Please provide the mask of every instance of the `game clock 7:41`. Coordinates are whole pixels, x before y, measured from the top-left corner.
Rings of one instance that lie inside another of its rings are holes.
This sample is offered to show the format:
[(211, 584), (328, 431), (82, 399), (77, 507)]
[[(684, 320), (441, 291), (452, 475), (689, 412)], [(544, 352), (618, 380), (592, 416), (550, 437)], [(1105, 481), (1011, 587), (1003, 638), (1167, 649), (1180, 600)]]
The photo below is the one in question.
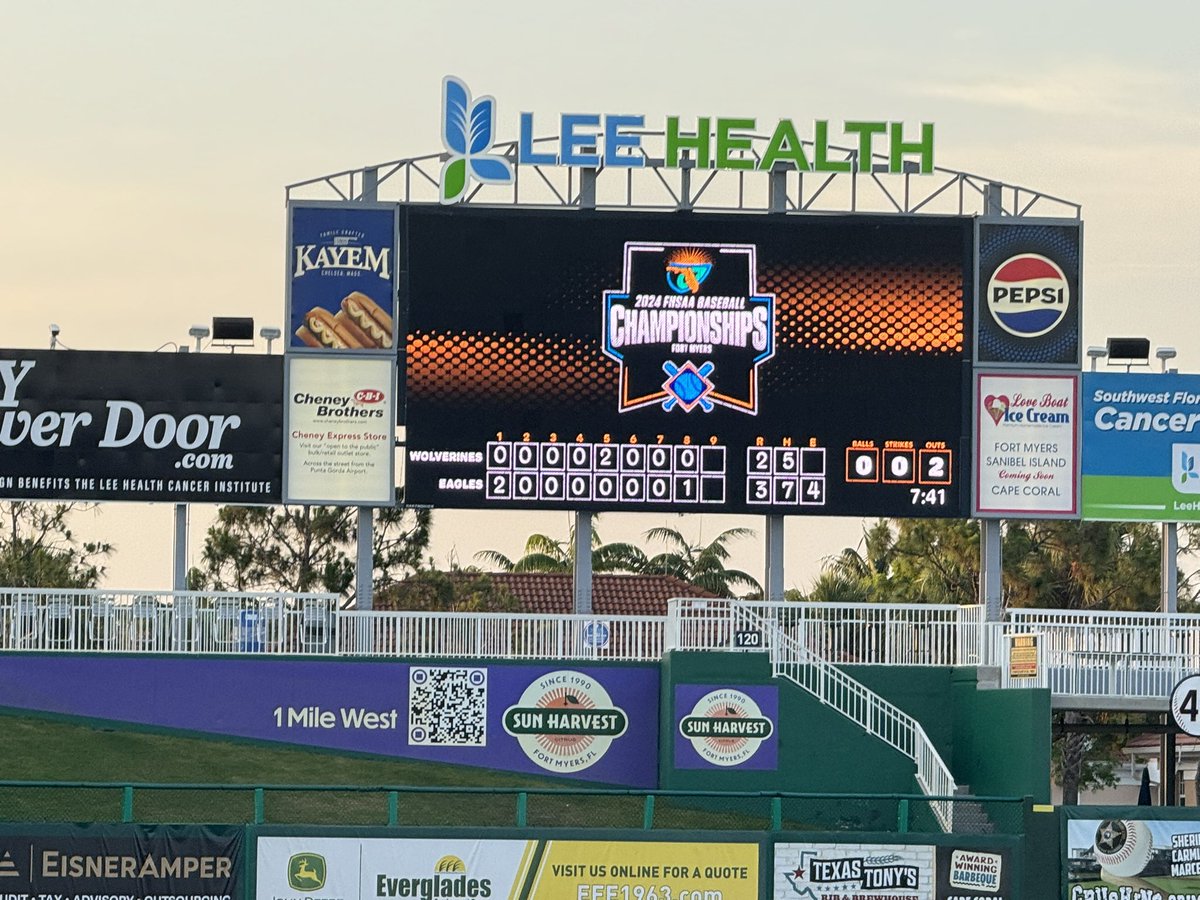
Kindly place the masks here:
[(945, 488), (936, 487), (924, 488), (914, 488), (910, 489), (911, 502), (913, 506), (928, 506), (945, 507), (947, 499)]

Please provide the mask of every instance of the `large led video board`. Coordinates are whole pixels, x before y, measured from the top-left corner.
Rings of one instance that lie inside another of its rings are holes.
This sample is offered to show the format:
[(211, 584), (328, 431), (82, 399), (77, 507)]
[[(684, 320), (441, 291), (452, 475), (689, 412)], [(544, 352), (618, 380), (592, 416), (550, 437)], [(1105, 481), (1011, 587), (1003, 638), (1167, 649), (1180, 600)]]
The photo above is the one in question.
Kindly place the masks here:
[(883, 516), (966, 516), (969, 489), (972, 231), (969, 217), (771, 216), (413, 207), (401, 208), (401, 295), (407, 314), (406, 500), (446, 508), (512, 508)]

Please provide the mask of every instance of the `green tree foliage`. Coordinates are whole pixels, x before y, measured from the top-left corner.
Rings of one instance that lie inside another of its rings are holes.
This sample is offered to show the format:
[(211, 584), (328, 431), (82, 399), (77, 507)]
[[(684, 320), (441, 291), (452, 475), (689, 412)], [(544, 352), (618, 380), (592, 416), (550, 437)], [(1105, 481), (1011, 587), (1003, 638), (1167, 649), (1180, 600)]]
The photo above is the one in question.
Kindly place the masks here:
[[(545, 534), (536, 533), (529, 536), (525, 543), (522, 556), (513, 559), (496, 550), (484, 550), (474, 554), (477, 560), (502, 572), (521, 573), (569, 573), (574, 571), (575, 547), (575, 529), (572, 523), (567, 540), (557, 540)], [(626, 543), (605, 544), (594, 529), (591, 538), (593, 573), (639, 572), (646, 562), (645, 554), (641, 549)]]
[(0, 503), (0, 584), (12, 587), (53, 588), (91, 588), (96, 586), (105, 571), (101, 561), (111, 555), (113, 548), (111, 544), (100, 542), (80, 542), (74, 537), (67, 520), (75, 513), (95, 510), (95, 505), (78, 503), (58, 504), (15, 501)]
[[(226, 506), (219, 509), (216, 522), (208, 529), (202, 553), (203, 566), (189, 572), (189, 582), (193, 589), (318, 591), (350, 595), (354, 582), (357, 533), (357, 509), (352, 507), (289, 506), (275, 507)], [(411, 510), (400, 506), (373, 511), (373, 584), (376, 591), (386, 588), (417, 569), (430, 541), (431, 511)]]
[(679, 530), (666, 527), (656, 527), (645, 532), (646, 539), (664, 544), (666, 549), (648, 559), (640, 571), (645, 574), (657, 574), (673, 576), (723, 597), (734, 597), (736, 588), (751, 592), (762, 592), (758, 581), (743, 571), (727, 567), (731, 555), (729, 544), (734, 541), (753, 536), (753, 530), (745, 528), (733, 528), (723, 531), (706, 544), (689, 542)]

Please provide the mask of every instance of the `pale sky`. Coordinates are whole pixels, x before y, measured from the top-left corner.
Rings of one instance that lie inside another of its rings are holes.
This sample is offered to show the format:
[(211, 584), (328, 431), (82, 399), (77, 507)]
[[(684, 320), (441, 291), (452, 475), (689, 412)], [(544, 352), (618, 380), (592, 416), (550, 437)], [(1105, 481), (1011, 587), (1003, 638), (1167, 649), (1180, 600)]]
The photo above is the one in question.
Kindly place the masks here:
[[(1084, 226), (1084, 344), (1103, 343), (1106, 336), (1143, 336), (1178, 349), (1179, 371), (1200, 372), (1200, 56), (1195, 42), (1200, 12), (1192, 2), (1078, 2), (801, 4), (785, 2), (606, 3), (216, 2), (0, 2), (0, 108), (3, 114), (0, 297), (10, 313), (6, 346), (46, 348), (52, 321), (70, 349), (152, 350), (170, 342), (188, 342), (187, 329), (216, 315), (253, 315), (257, 326), (284, 323), (284, 185), (306, 178), (441, 149), (438, 128), (441, 78), (448, 73), (497, 98), (500, 140), (516, 138), (516, 113), (528, 110), (547, 123), (563, 112), (642, 113), (651, 124), (670, 114), (758, 117), (759, 122), (864, 119), (936, 123), (937, 163), (1082, 203)], [(111, 504), (77, 524), (80, 534), (103, 536), (118, 545), (106, 582), (113, 587), (170, 587), (172, 507)], [(567, 514), (443, 513), (435, 514), (434, 557), (467, 563), (484, 546), (515, 554), (531, 530), (566, 537)], [(787, 586), (806, 587), (824, 557), (858, 541), (858, 520), (794, 518), (787, 525)], [(599, 529), (605, 540), (629, 539), (664, 522), (705, 539), (734, 524), (763, 528), (753, 517), (604, 515)], [(734, 563), (761, 577), (762, 546), (744, 541)], [(211, 508), (193, 509), (190, 558), (195, 563)]]

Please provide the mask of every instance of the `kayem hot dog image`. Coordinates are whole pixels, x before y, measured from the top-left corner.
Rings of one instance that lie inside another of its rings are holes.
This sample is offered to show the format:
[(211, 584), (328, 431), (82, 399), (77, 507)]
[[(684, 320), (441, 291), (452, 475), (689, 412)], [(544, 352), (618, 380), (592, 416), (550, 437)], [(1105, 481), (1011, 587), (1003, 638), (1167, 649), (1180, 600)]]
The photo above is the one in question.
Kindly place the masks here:
[(365, 346), (389, 348), (393, 345), (393, 321), (391, 316), (368, 296), (362, 292), (356, 291), (344, 297), (340, 304), (342, 312), (362, 333), (369, 342)]
[(391, 347), (393, 342), (393, 320), (387, 313), (365, 294), (355, 291), (343, 298), (340, 310), (335, 314), (323, 308), (315, 308), (305, 313), (304, 322), (296, 331), (296, 336), (309, 346), (316, 348), (341, 349), (386, 349)]

